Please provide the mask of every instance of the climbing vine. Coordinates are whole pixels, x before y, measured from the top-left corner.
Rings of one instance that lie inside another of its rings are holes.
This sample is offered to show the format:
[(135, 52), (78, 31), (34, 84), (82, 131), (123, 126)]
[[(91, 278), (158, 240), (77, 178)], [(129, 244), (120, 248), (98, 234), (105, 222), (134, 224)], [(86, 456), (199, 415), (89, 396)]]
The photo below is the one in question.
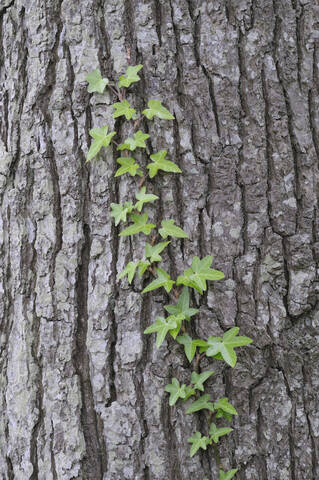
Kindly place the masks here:
[(213, 445), (218, 468), (220, 480), (230, 480), (235, 476), (237, 469), (225, 471), (220, 461), (217, 446), (221, 437), (230, 433), (233, 429), (227, 426), (217, 426), (212, 419), (223, 419), (230, 423), (237, 411), (226, 397), (212, 400), (209, 394), (205, 392), (205, 383), (215, 372), (211, 370), (201, 372), (200, 363), (204, 356), (222, 361), (231, 367), (235, 367), (237, 359), (235, 348), (250, 344), (253, 340), (244, 336), (238, 336), (239, 328), (234, 327), (224, 333), (223, 337), (211, 336), (207, 339), (194, 339), (187, 333), (187, 326), (198, 310), (191, 307), (189, 289), (193, 289), (201, 295), (207, 290), (207, 282), (222, 280), (224, 276), (223, 272), (211, 268), (213, 258), (209, 255), (201, 259), (197, 256), (192, 259), (191, 266), (174, 280), (160, 265), (162, 252), (171, 243), (167, 238), (188, 239), (189, 235), (170, 218), (162, 219), (160, 226), (148, 222), (148, 213), (142, 213), (145, 204), (156, 202), (159, 197), (147, 192), (146, 181), (163, 172), (167, 173), (182, 174), (181, 169), (172, 161), (167, 158), (167, 150), (163, 149), (149, 156), (150, 161), (144, 170), (133, 156), (136, 149), (148, 150), (146, 142), (151, 136), (138, 128), (143, 119), (151, 120), (155, 117), (165, 120), (174, 120), (174, 116), (163, 106), (160, 100), (152, 99), (147, 102), (147, 107), (139, 115), (126, 99), (126, 90), (141, 79), (137, 73), (142, 69), (142, 65), (128, 66), (125, 74), (120, 76), (117, 82), (111, 82), (97, 70), (87, 75), (88, 92), (103, 93), (107, 85), (119, 101), (113, 104), (113, 119), (124, 116), (126, 120), (133, 122), (133, 135), (119, 144), (112, 139), (118, 133), (114, 131), (109, 132), (108, 126), (92, 129), (89, 133), (93, 140), (87, 156), (87, 161), (91, 161), (103, 147), (107, 147), (114, 141), (120, 156), (116, 160), (119, 166), (114, 176), (119, 177), (127, 174), (138, 179), (135, 196), (136, 204), (132, 199), (121, 204), (111, 203), (111, 214), (116, 225), (125, 224), (118, 236), (128, 236), (143, 234), (151, 238), (145, 245), (144, 257), (136, 261), (130, 261), (118, 275), (117, 281), (127, 276), (128, 284), (132, 283), (134, 276), (151, 275), (153, 278), (141, 292), (142, 295), (162, 287), (174, 302), (164, 307), (168, 315), (159, 317), (143, 332), (147, 334), (156, 333), (156, 347), (160, 348), (168, 334), (182, 346), (192, 369), (189, 385), (183, 384), (175, 377), (164, 389), (169, 395), (168, 403), (171, 407), (179, 401), (187, 402), (186, 414), (204, 411), (207, 425), (205, 433), (197, 431), (186, 441), (191, 444), (190, 457), (194, 456), (200, 449), (206, 450), (208, 446)]

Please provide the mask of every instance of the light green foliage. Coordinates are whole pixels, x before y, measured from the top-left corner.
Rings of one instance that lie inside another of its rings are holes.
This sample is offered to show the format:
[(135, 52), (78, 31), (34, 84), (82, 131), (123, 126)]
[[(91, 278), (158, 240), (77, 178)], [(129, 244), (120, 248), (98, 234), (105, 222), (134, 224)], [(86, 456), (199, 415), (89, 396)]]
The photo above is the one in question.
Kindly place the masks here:
[(148, 104), (148, 109), (143, 110), (143, 114), (149, 119), (153, 119), (154, 115), (160, 118), (161, 119), (167, 119), (167, 120), (176, 118), (166, 109), (166, 108), (162, 106), (161, 101), (157, 100), (149, 100), (147, 106)]
[(220, 398), (217, 402), (214, 402), (214, 408), (217, 412), (216, 417), (217, 418), (225, 417), (228, 421), (230, 415), (230, 420), (232, 419), (232, 415), (238, 415), (238, 414), (235, 408), (228, 402), (228, 398), (226, 397), (222, 397), (224, 398)]
[(159, 229), (159, 232), (162, 238), (166, 238), (169, 236), (179, 238), (188, 238), (188, 234), (185, 233), (181, 228), (174, 225), (174, 221), (175, 220), (172, 219), (168, 220), (164, 220), (161, 222), (162, 228)]
[[(168, 313), (176, 315), (180, 313), (184, 315), (185, 316), (185, 320), (189, 321), (191, 317), (197, 314), (199, 310), (192, 308), (189, 307), (189, 289), (186, 287), (184, 287), (178, 299), (178, 301), (176, 305), (168, 305), (164, 306), (165, 309)], [(162, 244), (167, 243), (171, 243), (169, 242), (162, 242)]]
[(223, 337), (209, 337), (207, 341), (207, 345), (201, 348), (200, 351), (205, 352), (207, 357), (212, 357), (222, 359), (233, 368), (236, 364), (237, 358), (234, 348), (247, 345), (252, 343), (252, 339), (242, 336), (236, 337), (239, 331), (239, 327), (234, 327), (226, 332)]
[(154, 333), (157, 332), (156, 345), (158, 349), (162, 344), (165, 339), (166, 336), (169, 331), (172, 330), (176, 329), (177, 325), (177, 324), (176, 320), (174, 316), (170, 316), (166, 318), (166, 319), (162, 317), (157, 317), (156, 322), (147, 328), (144, 332), (146, 334)]
[(152, 229), (156, 227), (156, 225), (152, 224), (147, 224), (148, 216), (148, 214), (144, 213), (146, 214), (132, 214), (131, 213), (130, 218), (134, 223), (135, 224), (131, 225), (122, 231), (119, 235), (120, 236), (127, 236), (136, 234), (141, 232), (147, 235), (149, 235)]
[(208, 394), (204, 394), (197, 400), (190, 405), (186, 411), (186, 414), (194, 413), (203, 409), (207, 409), (211, 411), (212, 412), (214, 412), (214, 406), (212, 402), (210, 400), (210, 395)]
[(119, 88), (124, 87), (130, 87), (131, 84), (140, 80), (140, 78), (137, 74), (143, 67), (143, 65), (139, 64), (140, 65), (133, 66), (129, 66), (126, 71), (125, 75), (121, 75), (119, 78), (118, 84)]
[(151, 202), (153, 202), (159, 198), (158, 196), (151, 194), (146, 194), (146, 187), (142, 187), (138, 193), (136, 194), (136, 198), (138, 201), (135, 206), (135, 207), (140, 213), (142, 209), (144, 204), (144, 203)]
[(126, 222), (127, 218), (127, 215), (131, 213), (134, 207), (132, 203), (133, 202), (128, 201), (123, 204), (119, 204), (111, 203), (111, 207), (112, 211), (110, 215), (114, 218), (116, 227), (120, 222), (121, 221)]
[(163, 270), (164, 269), (156, 268), (157, 278), (153, 281), (146, 287), (144, 289), (142, 292), (143, 294), (161, 287), (164, 287), (167, 293), (169, 293), (175, 281), (174, 281), (170, 279), (170, 275)]
[(149, 174), (150, 178), (152, 178), (158, 173), (158, 169), (166, 172), (178, 173), (182, 173), (179, 167), (174, 163), (170, 161), (165, 159), (167, 152), (167, 150), (162, 150), (154, 154), (150, 155), (150, 157), (153, 163), (148, 164), (146, 168), (149, 169)]
[(190, 450), (190, 457), (193, 457), (200, 448), (206, 450), (209, 441), (208, 437), (204, 436), (199, 432), (196, 432), (192, 437), (188, 438), (188, 442), (193, 444)]
[(213, 423), (212, 422), (209, 432), (210, 438), (214, 443), (218, 443), (220, 437), (225, 435), (233, 431), (233, 429), (228, 427), (219, 428)]
[(126, 173), (128, 173), (132, 176), (135, 176), (137, 173), (139, 176), (143, 176), (141, 169), (140, 171), (140, 166), (138, 165), (133, 157), (118, 157), (117, 161), (121, 166), (116, 172), (114, 176), (117, 177)]
[(177, 337), (177, 342), (183, 345), (184, 345), (184, 349), (186, 357), (188, 358), (189, 362), (193, 362), (192, 361), (196, 352), (196, 347), (201, 346), (205, 346), (205, 341), (199, 339), (193, 340), (192, 339), (188, 334), (182, 334), (184, 335)]
[(238, 470), (239, 469), (233, 469), (227, 472), (222, 471), (224, 470), (219, 470), (219, 480), (231, 480), (234, 476)]
[(130, 285), (132, 281), (137, 267), (137, 263), (131, 261), (131, 262), (128, 263), (125, 268), (117, 277), (118, 280), (122, 278), (126, 275), (128, 276), (128, 281)]
[(172, 378), (172, 383), (165, 386), (165, 391), (170, 393), (169, 404), (171, 406), (175, 404), (178, 400), (180, 398), (184, 399), (186, 396), (186, 384), (180, 385), (179, 381), (175, 378)]
[(161, 242), (153, 246), (147, 243), (146, 242), (145, 249), (145, 254), (146, 258), (150, 258), (150, 262), (152, 263), (154, 262), (158, 262), (162, 260), (162, 257), (159, 255), (165, 248), (170, 242), (168, 241), (166, 242)]
[(211, 269), (210, 266), (212, 263), (212, 256), (207, 256), (201, 260), (196, 255), (192, 261), (192, 267), (184, 271), (184, 275), (178, 277), (177, 281), (177, 285), (182, 284), (193, 288), (197, 290), (201, 295), (206, 289), (206, 280), (220, 280), (224, 278), (224, 274), (217, 270)]
[(148, 267), (151, 265), (149, 261), (147, 260), (140, 260), (138, 263), (138, 273), (140, 277), (144, 274)]
[(89, 132), (90, 135), (94, 140), (91, 145), (88, 153), (86, 161), (90, 161), (98, 154), (102, 147), (108, 147), (113, 137), (116, 133), (117, 132), (113, 131), (108, 134), (107, 135), (108, 130), (108, 126), (103, 126), (105, 127), (91, 129)]
[(121, 151), (126, 149), (132, 151), (134, 151), (137, 147), (142, 148), (146, 148), (145, 140), (147, 140), (148, 139), (150, 135), (144, 133), (140, 130), (135, 133), (134, 132), (133, 138), (131, 137), (127, 138), (124, 143), (119, 145), (116, 149)]
[(103, 93), (106, 86), (107, 84), (108, 86), (109, 80), (106, 78), (102, 78), (100, 71), (97, 69), (85, 76), (85, 80), (89, 83), (88, 90), (89, 93), (97, 92), (102, 94)]
[(122, 116), (125, 116), (126, 119), (129, 120), (132, 118), (136, 119), (136, 110), (130, 106), (129, 102), (126, 100), (122, 100), (124, 101), (114, 103), (113, 106), (116, 111), (115, 112), (112, 116), (115, 118)]
[[(204, 391), (204, 387), (203, 385), (206, 380), (212, 375), (214, 374), (214, 371), (206, 371), (199, 374), (197, 372), (193, 372), (192, 371), (191, 382), (194, 386), (194, 389), (201, 390), (199, 391)], [(214, 403), (214, 408), (216, 408), (215, 405)]]

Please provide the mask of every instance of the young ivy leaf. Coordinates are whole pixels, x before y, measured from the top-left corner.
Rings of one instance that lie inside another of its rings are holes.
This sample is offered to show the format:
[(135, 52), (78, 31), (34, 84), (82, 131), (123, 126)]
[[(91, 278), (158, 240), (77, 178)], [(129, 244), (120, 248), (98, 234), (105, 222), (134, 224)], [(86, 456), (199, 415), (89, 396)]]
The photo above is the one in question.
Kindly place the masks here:
[[(142, 292), (142, 294), (156, 289), (162, 287), (164, 287), (167, 293), (169, 293), (175, 281), (171, 280), (170, 279), (170, 275), (163, 270), (164, 269), (156, 268), (157, 278), (148, 285), (146, 286)], [(174, 328), (178, 327), (177, 326), (176, 324)]]
[(219, 470), (219, 480), (231, 480), (234, 476), (237, 473), (238, 469), (233, 469), (227, 472), (222, 471), (224, 470)]
[(147, 268), (151, 265), (149, 261), (147, 260), (140, 260), (138, 263), (138, 273), (140, 278), (145, 272)]
[(176, 322), (173, 317), (169, 317), (166, 319), (162, 317), (158, 317), (155, 323), (149, 326), (144, 332), (144, 334), (148, 334), (152, 333), (157, 332), (156, 345), (158, 349), (162, 344), (166, 336), (169, 331), (175, 329), (177, 326)]
[(143, 176), (142, 170), (139, 170), (140, 168), (139, 164), (135, 163), (135, 159), (132, 157), (118, 157), (117, 161), (121, 166), (116, 172), (114, 176), (117, 177), (126, 173), (128, 173), (132, 176), (135, 176), (137, 173), (139, 176)]
[(150, 155), (150, 159), (154, 162), (147, 165), (146, 168), (149, 169), (149, 174), (150, 178), (153, 178), (158, 172), (158, 170), (162, 170), (166, 172), (171, 172), (180, 173), (182, 172), (180, 168), (174, 163), (170, 161), (165, 159), (167, 152), (167, 150), (162, 150), (154, 154)]
[(136, 110), (133, 108), (131, 108), (129, 102), (126, 100), (122, 100), (124, 101), (114, 103), (113, 106), (116, 111), (115, 112), (111, 117), (116, 118), (120, 116), (125, 116), (127, 120), (129, 120), (133, 117), (134, 118), (136, 118)]
[(190, 396), (195, 395), (195, 392), (196, 394), (194, 387), (193, 389), (191, 385), (187, 385), (185, 388), (186, 395), (184, 399), (182, 400), (186, 401)]
[(121, 75), (119, 78), (118, 84), (119, 88), (124, 87), (130, 87), (131, 84), (140, 80), (140, 78), (137, 74), (137, 72), (141, 70), (144, 66), (140, 64), (139, 65), (133, 66), (129, 66), (126, 71), (125, 75)]
[(189, 238), (188, 234), (185, 233), (181, 228), (174, 225), (174, 221), (175, 220), (171, 219), (169, 220), (162, 220), (161, 224), (162, 226), (163, 227), (159, 229), (160, 236), (165, 239), (168, 236), (179, 238)]
[(204, 394), (206, 395), (203, 395), (197, 400), (190, 405), (186, 411), (186, 414), (190, 414), (198, 411), (203, 409), (207, 409), (211, 411), (212, 412), (214, 412), (214, 406), (212, 402), (210, 402), (210, 398), (209, 394)]
[(143, 110), (143, 114), (148, 118), (146, 119), (151, 119), (155, 116), (159, 117), (161, 119), (173, 119), (175, 118), (166, 108), (162, 106), (161, 101), (157, 100), (149, 100), (147, 106), (148, 104), (148, 109)]
[(214, 441), (214, 443), (218, 443), (220, 437), (225, 435), (233, 431), (233, 429), (228, 427), (224, 428), (219, 428), (213, 423), (212, 423), (209, 430), (210, 440)]
[(132, 261), (128, 263), (123, 271), (117, 276), (117, 280), (119, 280), (125, 276), (126, 274), (128, 277), (128, 281), (130, 285), (132, 281), (137, 267), (137, 263)]
[(211, 269), (210, 266), (212, 262), (212, 256), (207, 256), (201, 260), (196, 255), (192, 261), (192, 267), (184, 271), (184, 275), (178, 277), (177, 281), (177, 285), (182, 284), (193, 288), (197, 290), (201, 295), (206, 289), (206, 280), (220, 280), (224, 278), (224, 274), (217, 270)]
[(102, 94), (104, 91), (106, 85), (108, 85), (109, 81), (107, 78), (102, 78), (100, 71), (97, 69), (85, 76), (85, 80), (89, 83), (88, 90), (89, 93), (97, 92)]
[(153, 246), (147, 243), (146, 242), (145, 251), (145, 256), (146, 258), (150, 258), (150, 262), (152, 263), (154, 262), (158, 262), (162, 260), (162, 257), (158, 254), (161, 253), (170, 242), (170, 241), (166, 242), (161, 242)]
[[(191, 381), (191, 382), (194, 386), (194, 389), (201, 390), (199, 391), (204, 391), (204, 388), (203, 383), (215, 372), (213, 371), (206, 371), (199, 374), (196, 372), (192, 372)], [(216, 408), (215, 403), (214, 406)]]
[(230, 415), (238, 415), (238, 414), (235, 408), (228, 402), (228, 397), (224, 397), (219, 399), (218, 398), (218, 402), (214, 402), (214, 407), (216, 411), (217, 409), (217, 413), (216, 417), (219, 418), (223, 417), (225, 412), (226, 413)]
[(175, 319), (177, 326), (176, 328), (170, 331), (171, 336), (172, 336), (175, 340), (181, 328), (182, 322), (185, 318), (183, 314), (179, 314), (177, 315), (172, 315), (169, 317), (168, 318), (172, 317)]
[[(168, 305), (164, 306), (165, 309), (168, 313), (176, 315), (180, 313), (181, 313), (185, 316), (185, 320), (189, 321), (192, 316), (198, 313), (199, 310), (192, 308), (189, 307), (189, 289), (186, 287), (184, 287), (178, 299), (178, 301), (176, 305)], [(169, 242), (164, 242), (167, 243), (171, 243)]]
[(93, 159), (98, 153), (101, 149), (103, 147), (107, 147), (110, 143), (113, 137), (116, 133), (117, 132), (113, 131), (108, 134), (107, 135), (108, 130), (108, 126), (103, 126), (105, 127), (91, 129), (89, 132), (90, 135), (94, 140), (91, 145), (86, 159), (87, 162)]
[(136, 234), (141, 232), (147, 235), (149, 235), (152, 229), (156, 227), (156, 225), (152, 224), (147, 224), (148, 216), (148, 214), (144, 213), (146, 214), (131, 214), (130, 217), (134, 224), (129, 226), (120, 233), (119, 236), (127, 236)]
[(239, 327), (233, 327), (224, 334), (223, 338), (219, 337), (208, 337), (207, 344), (200, 349), (201, 352), (205, 352), (206, 356), (213, 357), (219, 359), (223, 359), (226, 363), (232, 367), (236, 366), (237, 357), (234, 348), (250, 344), (253, 340), (248, 337), (242, 336), (236, 337), (239, 331)]
[(190, 363), (191, 363), (193, 359), (196, 352), (196, 347), (199, 346), (205, 346), (206, 342), (202, 340), (198, 339), (196, 340), (192, 340), (192, 339), (189, 335), (184, 333), (183, 335), (177, 338), (177, 342), (185, 346), (184, 347), (185, 354)]
[(145, 140), (149, 138), (150, 134), (145, 134), (140, 130), (133, 135), (133, 139), (132, 137), (127, 138), (124, 143), (119, 145), (116, 149), (121, 151), (126, 149), (132, 151), (133, 151), (138, 147), (142, 148), (146, 148)]
[(190, 450), (190, 457), (193, 457), (200, 448), (206, 450), (209, 441), (208, 437), (204, 436), (199, 432), (196, 432), (192, 437), (188, 438), (188, 443), (192, 443), (192, 446)]
[(131, 213), (134, 207), (133, 206), (132, 202), (128, 201), (123, 204), (119, 204), (111, 203), (111, 208), (112, 210), (110, 215), (114, 218), (116, 227), (120, 222), (121, 221), (126, 222), (127, 216), (127, 215)]
[(180, 398), (184, 399), (186, 395), (186, 385), (184, 384), (180, 385), (179, 381), (175, 378), (172, 378), (172, 383), (165, 386), (165, 391), (170, 393), (169, 404), (171, 406), (173, 406), (178, 400)]
[(142, 187), (138, 193), (136, 194), (136, 198), (138, 201), (135, 205), (135, 207), (140, 213), (142, 209), (144, 204), (144, 203), (151, 202), (152, 202), (158, 199), (159, 197), (155, 195), (151, 194), (146, 194), (146, 187)]

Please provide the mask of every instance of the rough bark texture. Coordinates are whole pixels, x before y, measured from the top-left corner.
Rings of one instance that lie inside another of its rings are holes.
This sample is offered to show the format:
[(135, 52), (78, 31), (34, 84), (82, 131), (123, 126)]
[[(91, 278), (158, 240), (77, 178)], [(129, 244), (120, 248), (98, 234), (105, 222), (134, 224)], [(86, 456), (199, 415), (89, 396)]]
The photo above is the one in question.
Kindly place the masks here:
[(156, 351), (155, 336), (141, 334), (168, 301), (162, 292), (141, 296), (141, 281), (129, 288), (126, 281), (116, 282), (116, 276), (126, 262), (141, 255), (143, 240), (120, 239), (110, 217), (110, 203), (134, 198), (135, 179), (114, 180), (116, 153), (109, 149), (90, 165), (84, 164), (90, 141), (89, 128), (107, 124), (120, 132), (123, 140), (129, 131), (125, 123), (112, 120), (114, 96), (87, 94), (86, 74), (96, 68), (111, 79), (124, 72), (128, 61), (144, 64), (141, 82), (132, 88), (128, 99), (140, 109), (149, 98), (161, 99), (176, 116), (176, 122), (148, 121), (142, 127), (151, 133), (150, 152), (166, 148), (183, 170), (183, 175), (162, 176), (149, 187), (161, 200), (148, 209), (152, 219), (173, 218), (189, 233), (191, 241), (173, 241), (163, 259), (173, 275), (182, 271), (194, 255), (214, 254), (214, 267), (223, 270), (227, 280), (211, 285), (206, 296), (191, 299), (201, 307), (193, 332), (205, 338), (238, 324), (243, 335), (253, 336), (254, 344), (240, 351), (238, 367), (231, 371), (218, 362), (209, 384), (214, 395), (227, 395), (239, 411), (233, 434), (221, 442), (221, 454), (225, 467), (240, 467), (239, 480), (314, 480), (319, 478), (319, 353), (318, 264), (319, 258), (318, 171), (319, 139), (319, 9), (317, 1), (290, 0), (0, 0), (0, 123), (0, 181), (1, 205), (0, 227), (1, 359), (0, 478), (8, 480), (160, 480), (217, 479), (217, 469), (211, 448), (190, 460), (187, 439), (203, 422), (203, 418), (183, 414), (183, 407), (169, 408), (164, 386), (173, 375), (187, 383), (191, 370), (180, 346), (171, 340)]

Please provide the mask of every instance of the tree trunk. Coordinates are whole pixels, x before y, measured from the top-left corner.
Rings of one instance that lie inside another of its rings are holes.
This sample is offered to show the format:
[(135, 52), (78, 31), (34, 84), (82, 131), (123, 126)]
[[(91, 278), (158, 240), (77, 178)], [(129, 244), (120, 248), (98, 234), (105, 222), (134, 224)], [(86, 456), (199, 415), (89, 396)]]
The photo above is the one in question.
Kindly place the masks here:
[(226, 280), (211, 284), (207, 296), (191, 298), (201, 308), (192, 332), (205, 339), (237, 324), (241, 334), (254, 338), (254, 344), (241, 350), (234, 371), (216, 361), (203, 363), (216, 371), (209, 384), (215, 396), (227, 396), (239, 412), (233, 423), (234, 432), (221, 441), (221, 458), (225, 468), (239, 468), (236, 480), (318, 480), (319, 409), (318, 396), (319, 262), (318, 169), (319, 141), (319, 11), (315, 1), (288, 0), (0, 0), (1, 75), (0, 166), (1, 215), (0, 219), (1, 357), (0, 478), (8, 480), (166, 480), (217, 480), (218, 472), (211, 447), (190, 459), (187, 439), (202, 425), (204, 416), (186, 415), (184, 406), (169, 407), (164, 387), (175, 376), (186, 384), (192, 371), (180, 345), (170, 340), (157, 351), (154, 336), (142, 333), (161, 311), (168, 298), (161, 291), (141, 296), (142, 281), (135, 281), (133, 287), (115, 278), (127, 262), (142, 255), (144, 240), (118, 237), (119, 230), (110, 217), (110, 203), (134, 199), (136, 180), (122, 177), (115, 180), (116, 150), (106, 149), (88, 165), (89, 128), (106, 125), (119, 131), (123, 141), (128, 132), (124, 122), (112, 120), (114, 97), (111, 93), (88, 95), (85, 75), (98, 67), (106, 77), (117, 79), (129, 64), (143, 63), (142, 80), (130, 89), (129, 100), (141, 110), (150, 98), (160, 99), (176, 116), (175, 122), (147, 121), (142, 129), (151, 133), (150, 152), (165, 148), (184, 173), (157, 177), (151, 188), (161, 199), (149, 209), (155, 219), (172, 218), (189, 233), (191, 241), (173, 240), (164, 256), (164, 266), (174, 277), (185, 269), (194, 255), (214, 255), (214, 268), (224, 271)]

